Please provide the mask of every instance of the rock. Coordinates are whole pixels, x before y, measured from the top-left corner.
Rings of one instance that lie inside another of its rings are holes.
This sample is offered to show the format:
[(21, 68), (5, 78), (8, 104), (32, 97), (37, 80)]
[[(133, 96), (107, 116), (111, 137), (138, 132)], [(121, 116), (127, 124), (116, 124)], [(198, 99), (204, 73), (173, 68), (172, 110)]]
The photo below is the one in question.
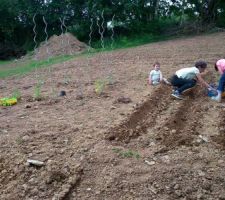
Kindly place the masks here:
[(175, 190), (176, 191), (174, 193), (179, 197), (183, 196), (182, 195), (182, 191), (180, 190)]
[(25, 105), (25, 108), (31, 108), (31, 105)]
[(44, 162), (36, 160), (28, 159), (27, 162), (28, 163), (31, 165), (39, 166), (43, 166), (44, 164)]
[(91, 191), (91, 188), (88, 188), (85, 190), (90, 191)]
[(205, 199), (203, 194), (202, 193), (198, 193), (197, 196), (197, 200), (201, 200)]
[(26, 135), (22, 137), (23, 142), (24, 141), (27, 141), (31, 138), (27, 135)]
[(164, 130), (167, 131), (170, 129), (168, 127), (164, 127)]
[(124, 96), (120, 97), (116, 100), (118, 103), (122, 103), (127, 104), (132, 102), (132, 100), (128, 97), (122, 97)]
[(204, 136), (200, 135), (199, 136), (199, 137), (202, 141), (207, 143), (208, 142), (208, 138)]
[(112, 106), (111, 105), (110, 110), (113, 110), (117, 108), (118, 107)]
[(161, 157), (162, 162), (166, 163), (170, 163), (170, 157), (167, 155)]
[(151, 166), (156, 164), (156, 162), (154, 161), (150, 161), (146, 160), (144, 161), (147, 165)]
[(223, 164), (224, 162), (224, 160), (218, 160), (218, 164)]
[(4, 130), (1, 131), (4, 133), (8, 133), (8, 131), (4, 129)]
[(76, 96), (76, 100), (80, 100), (84, 99), (84, 98), (83, 94), (79, 94)]
[(206, 175), (205, 174), (203, 171), (199, 170), (198, 171), (198, 175), (202, 177)]
[(174, 129), (172, 129), (171, 132), (173, 134), (175, 134), (177, 131)]
[(155, 142), (151, 142), (149, 145), (149, 147), (155, 146), (156, 145)]
[(174, 189), (177, 190), (179, 189), (179, 185), (177, 184), (175, 184)]

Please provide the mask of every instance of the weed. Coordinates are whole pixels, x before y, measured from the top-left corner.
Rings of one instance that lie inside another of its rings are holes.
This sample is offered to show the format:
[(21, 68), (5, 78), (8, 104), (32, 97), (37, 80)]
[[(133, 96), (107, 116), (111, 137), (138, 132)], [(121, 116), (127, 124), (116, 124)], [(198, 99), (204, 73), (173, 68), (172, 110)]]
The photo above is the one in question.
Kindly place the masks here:
[(139, 159), (141, 157), (139, 153), (131, 150), (123, 151), (122, 149), (116, 148), (111, 149), (121, 157), (124, 158), (134, 158)]
[(113, 148), (112, 150), (114, 151), (112, 152), (119, 153), (123, 150), (118, 148)]

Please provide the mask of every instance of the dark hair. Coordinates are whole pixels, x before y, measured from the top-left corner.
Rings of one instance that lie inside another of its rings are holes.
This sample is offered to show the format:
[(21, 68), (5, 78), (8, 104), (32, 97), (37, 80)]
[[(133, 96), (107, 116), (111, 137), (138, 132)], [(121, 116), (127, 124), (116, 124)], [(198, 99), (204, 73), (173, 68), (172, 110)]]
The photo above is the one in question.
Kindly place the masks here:
[(207, 63), (204, 61), (198, 61), (195, 63), (195, 67), (200, 68), (206, 69), (205, 68), (207, 67)]
[(214, 66), (214, 67), (217, 72), (218, 70), (218, 68), (216, 62)]
[(156, 65), (160, 65), (160, 63), (159, 62), (155, 62), (153, 65), (154, 68)]

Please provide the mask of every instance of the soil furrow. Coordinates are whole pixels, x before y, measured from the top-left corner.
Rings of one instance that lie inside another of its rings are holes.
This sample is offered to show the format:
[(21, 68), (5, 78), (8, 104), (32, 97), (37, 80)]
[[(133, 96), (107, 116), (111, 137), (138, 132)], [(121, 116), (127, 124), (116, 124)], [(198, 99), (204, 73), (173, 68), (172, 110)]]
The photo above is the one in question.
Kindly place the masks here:
[(108, 135), (106, 136), (108, 140), (114, 140), (118, 141), (129, 142), (131, 138), (135, 138), (141, 135), (146, 133), (148, 127), (154, 127), (156, 122), (157, 117), (156, 116), (160, 114), (163, 110), (165, 110), (168, 105), (171, 101), (171, 99), (169, 95), (168, 94), (168, 87), (162, 86), (158, 87), (151, 96), (149, 100), (146, 101), (135, 110), (128, 118), (128, 119), (121, 123), (119, 126), (111, 128), (106, 134)]

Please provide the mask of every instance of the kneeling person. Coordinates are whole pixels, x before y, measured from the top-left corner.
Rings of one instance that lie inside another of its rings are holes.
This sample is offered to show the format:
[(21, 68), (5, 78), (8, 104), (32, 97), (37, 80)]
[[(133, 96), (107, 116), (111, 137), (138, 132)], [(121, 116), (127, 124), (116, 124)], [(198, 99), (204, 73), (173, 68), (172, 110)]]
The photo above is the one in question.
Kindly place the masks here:
[(207, 67), (207, 63), (203, 61), (200, 61), (196, 62), (194, 67), (184, 68), (181, 69), (175, 72), (171, 79), (171, 84), (176, 88), (171, 95), (179, 99), (182, 99), (181, 94), (185, 91), (195, 86), (198, 80), (203, 86), (204, 86), (207, 88), (211, 88), (211, 86), (207, 83), (204, 80), (201, 75), (206, 69)]

